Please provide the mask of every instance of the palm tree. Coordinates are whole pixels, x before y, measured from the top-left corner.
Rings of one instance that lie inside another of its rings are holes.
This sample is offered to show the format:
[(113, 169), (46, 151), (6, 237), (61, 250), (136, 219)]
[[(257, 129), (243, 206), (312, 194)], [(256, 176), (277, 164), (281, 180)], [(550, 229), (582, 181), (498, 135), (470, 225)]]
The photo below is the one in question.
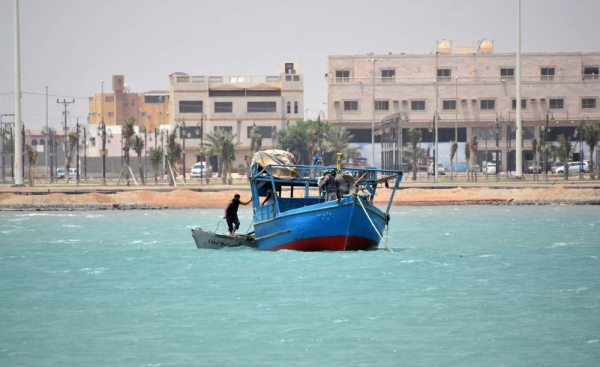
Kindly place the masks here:
[(478, 148), (478, 145), (477, 136), (473, 136), (471, 140), (471, 142), (469, 146), (471, 151), (470, 157), (472, 160), (471, 164), (473, 179), (474, 182), (477, 182), (477, 177), (476, 160), (476, 156)]
[(131, 117), (125, 118), (122, 127), (123, 152), (124, 162), (124, 166), (122, 167), (122, 171), (125, 175), (126, 183), (127, 186), (130, 186), (129, 176), (130, 166), (130, 143), (131, 137), (135, 134), (134, 127), (135, 119)]
[(263, 136), (260, 132), (260, 130), (257, 126), (253, 126), (251, 130), (251, 141), (250, 150), (253, 154), (259, 151), (262, 145), (262, 140)]
[(77, 144), (79, 140), (79, 127), (78, 127), (76, 132), (69, 132), (68, 135), (68, 148), (66, 160), (65, 173), (66, 182), (69, 183), (69, 175), (68, 175), (70, 168), (72, 153), (74, 148)]
[(214, 132), (205, 134), (208, 141), (206, 144), (213, 152), (218, 158), (217, 168), (218, 177), (222, 177), (223, 167), (223, 163), (221, 157), (222, 150), (223, 148), (223, 144), (226, 139), (226, 134), (232, 135), (225, 130), (220, 128), (215, 128)]
[(454, 163), (454, 158), (457, 152), (458, 146), (457, 142), (452, 140), (451, 143), (451, 150), (450, 154), (451, 166), (451, 180), (453, 180)]
[(144, 174), (142, 162), (142, 155), (144, 148), (144, 140), (137, 134), (134, 135), (134, 136), (130, 138), (130, 143), (131, 147), (136, 153), (138, 157), (138, 167), (142, 184), (146, 184), (144, 177)]
[(590, 164), (590, 179), (595, 179), (594, 165), (594, 161), (593, 159), (596, 146), (600, 140), (600, 122), (595, 122), (584, 126), (584, 139), (589, 148)]
[(330, 126), (326, 133), (325, 146), (325, 151), (335, 155), (337, 152), (341, 152), (346, 162), (350, 162), (350, 161), (360, 157), (360, 153), (357, 148), (349, 147), (349, 141), (355, 137), (344, 127)]
[(151, 147), (148, 152), (150, 160), (151, 166), (153, 168), (154, 172), (155, 185), (159, 184), (158, 183), (157, 179), (159, 166), (162, 160), (163, 155), (163, 151), (162, 147), (156, 147), (158, 148)]
[(224, 136), (221, 147), (220, 158), (223, 165), (223, 169), (222, 182), (223, 184), (227, 183), (232, 184), (231, 171), (232, 162), (235, 158), (236, 153), (235, 146), (239, 145), (239, 143), (235, 143), (233, 142), (237, 134), (232, 134), (227, 131)]
[(471, 174), (470, 157), (471, 155), (470, 142), (467, 141), (465, 145), (464, 156), (465, 154), (465, 159), (467, 163), (467, 180), (470, 181), (471, 181)]
[(566, 137), (562, 134), (557, 137), (559, 145), (558, 149), (559, 155), (562, 158), (564, 170), (564, 176), (565, 180), (568, 180), (569, 167), (568, 164), (572, 149), (571, 143), (570, 142), (570, 138)]
[(412, 152), (412, 157), (413, 175), (412, 179), (415, 180), (417, 179), (417, 173), (418, 169), (417, 165), (418, 155), (418, 145), (422, 138), (422, 133), (420, 129), (409, 128), (408, 133), (408, 141), (409, 147)]
[(182, 148), (181, 144), (177, 143), (175, 139), (176, 137), (177, 127), (175, 127), (172, 132), (168, 135), (167, 142), (168, 140), (167, 149), (167, 162), (169, 167), (167, 167), (168, 170), (169, 186), (173, 186), (175, 184), (175, 180), (177, 176), (177, 172), (176, 161), (181, 157), (182, 153)]
[(30, 187), (34, 186), (34, 182), (33, 167), (35, 164), (37, 160), (37, 152), (30, 144), (26, 144), (26, 148), (29, 165), (29, 171), (28, 169), (29, 177), (29, 185)]
[(533, 170), (532, 170), (534, 182), (536, 179), (537, 170), (538, 154), (537, 155), (538, 147), (538, 143), (536, 138), (532, 139), (532, 151), (534, 155), (533, 164)]

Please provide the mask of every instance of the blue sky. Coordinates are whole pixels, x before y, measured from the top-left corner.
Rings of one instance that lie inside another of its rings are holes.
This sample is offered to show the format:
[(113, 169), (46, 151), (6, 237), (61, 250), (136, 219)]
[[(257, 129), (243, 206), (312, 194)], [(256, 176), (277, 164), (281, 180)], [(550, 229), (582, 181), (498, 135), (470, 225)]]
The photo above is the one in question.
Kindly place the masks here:
[[(422, 54), (434, 50), (436, 40), (450, 39), (454, 46), (467, 45), (473, 40), (494, 39), (495, 52), (516, 52), (517, 0), (503, 1), (476, 0), (366, 1), (347, 0), (263, 1), (228, 0), (212, 1), (177, 0), (169, 1), (143, 0), (20, 0), (22, 115), (27, 128), (39, 128), (45, 124), (46, 109), (45, 86), (49, 91), (49, 124), (59, 127), (64, 106), (55, 103), (57, 98), (75, 98), (75, 104), (69, 106), (71, 126), (77, 117), (84, 122), (88, 112), (87, 98), (100, 91), (102, 79), (109, 86), (112, 74), (123, 74), (133, 93), (168, 88), (168, 75), (176, 71), (206, 75), (269, 75), (277, 73), (280, 61), (301, 61), (305, 76), (305, 101), (309, 118), (315, 118), (321, 110), (325, 111), (327, 59), (328, 55), (400, 52)], [(600, 11), (600, 0), (522, 0), (522, 52), (600, 52), (600, 23), (596, 18)], [(14, 0), (0, 0), (0, 113), (14, 113)]]

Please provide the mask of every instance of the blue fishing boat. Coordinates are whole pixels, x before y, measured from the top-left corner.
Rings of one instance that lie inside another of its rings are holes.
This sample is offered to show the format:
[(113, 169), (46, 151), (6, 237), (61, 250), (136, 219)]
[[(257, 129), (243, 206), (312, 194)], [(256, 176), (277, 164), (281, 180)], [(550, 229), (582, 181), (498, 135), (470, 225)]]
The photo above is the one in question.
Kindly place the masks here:
[[(294, 164), (294, 157), (288, 152), (277, 150), (257, 152), (252, 161), (250, 176), (254, 214), (253, 223), (255, 235), (254, 240), (258, 249), (263, 250), (336, 251), (351, 251), (376, 249), (382, 241), (391, 252), (383, 237), (384, 231), (390, 220), (389, 212), (397, 188), (402, 179), (402, 172), (372, 168), (359, 168), (341, 167), (338, 154), (338, 166), (329, 168), (321, 166), (299, 165)], [(334, 170), (345, 179), (350, 191), (346, 194), (338, 193), (338, 199), (328, 202), (319, 184), (325, 170)], [(381, 187), (391, 191), (385, 211), (374, 205), (373, 199)], [(272, 203), (262, 204), (269, 190), (274, 193)]]

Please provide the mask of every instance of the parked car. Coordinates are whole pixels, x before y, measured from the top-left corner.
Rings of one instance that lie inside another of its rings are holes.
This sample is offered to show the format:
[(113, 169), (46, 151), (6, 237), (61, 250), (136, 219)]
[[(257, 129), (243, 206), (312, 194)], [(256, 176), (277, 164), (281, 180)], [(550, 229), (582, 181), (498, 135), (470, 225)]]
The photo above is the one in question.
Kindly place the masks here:
[(564, 165), (560, 162), (557, 162), (553, 163), (551, 167), (551, 171), (552, 173), (556, 173), (556, 169), (558, 169), (558, 168), (563, 166)]
[[(585, 172), (587, 173), (590, 172), (588, 163), (584, 161), (585, 162), (581, 162), (578, 161), (574, 162), (569, 162), (568, 165), (568, 172), (572, 173)], [(555, 173), (560, 174), (564, 174), (565, 170), (565, 166), (564, 165), (557, 168), (556, 167)]]
[[(438, 166), (437, 169), (438, 175), (445, 175), (446, 171), (444, 166), (443, 164), (438, 162)], [(430, 175), (434, 175), (434, 165), (435, 164), (431, 163), (428, 168), (428, 172)]]
[(208, 166), (206, 162), (196, 162), (190, 171), (190, 178), (201, 178), (206, 177), (211, 175), (211, 170), (209, 166)]
[(64, 179), (65, 177), (65, 169), (63, 168), (57, 168), (56, 171), (56, 178), (59, 179)]
[(495, 174), (496, 172), (496, 167), (495, 163), (489, 162), (488, 162), (483, 166), (482, 171), (485, 174)]
[(538, 173), (543, 173), (543, 170), (541, 162), (527, 161), (525, 163), (524, 169), (524, 173), (529, 174)]
[(77, 177), (77, 169), (75, 168), (69, 168), (69, 179), (76, 179)]

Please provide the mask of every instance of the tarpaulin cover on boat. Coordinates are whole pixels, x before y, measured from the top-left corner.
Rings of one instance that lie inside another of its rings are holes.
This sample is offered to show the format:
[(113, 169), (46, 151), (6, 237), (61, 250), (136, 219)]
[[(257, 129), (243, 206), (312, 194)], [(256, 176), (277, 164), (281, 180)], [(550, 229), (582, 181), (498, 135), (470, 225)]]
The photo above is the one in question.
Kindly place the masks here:
[[(295, 158), (293, 154), (289, 152), (281, 150), (272, 149), (270, 150), (260, 151), (254, 154), (252, 161), (252, 165), (257, 165), (259, 170), (259, 171), (268, 165), (282, 165), (295, 164)], [(300, 176), (296, 168), (292, 167), (272, 167), (274, 177), (282, 179), (286, 179), (299, 178)]]

